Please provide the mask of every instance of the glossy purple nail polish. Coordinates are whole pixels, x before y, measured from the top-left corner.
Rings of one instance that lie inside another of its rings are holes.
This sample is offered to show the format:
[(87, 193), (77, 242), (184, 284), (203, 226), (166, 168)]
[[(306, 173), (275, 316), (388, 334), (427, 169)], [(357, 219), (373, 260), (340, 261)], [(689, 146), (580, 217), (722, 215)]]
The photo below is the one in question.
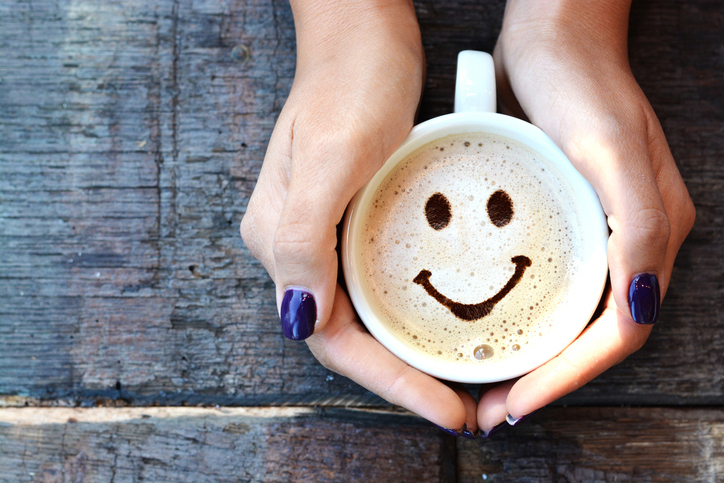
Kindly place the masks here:
[(643, 273), (635, 276), (632, 280), (629, 289), (628, 298), (631, 314), (634, 321), (639, 324), (653, 324), (657, 321), (660, 302), (660, 288), (656, 275), (647, 273)]
[(486, 432), (481, 430), (480, 438), (482, 439), (486, 439), (491, 437), (492, 436), (507, 424), (505, 420), (494, 427), (490, 430)]
[(304, 290), (295, 288), (288, 288), (285, 292), (281, 305), (280, 316), (284, 335), (289, 339), (298, 341), (304, 340), (313, 334), (317, 316), (316, 302), (312, 294)]
[(446, 428), (436, 425), (435, 426), (439, 429), (446, 433), (455, 437), (464, 436), (464, 432), (468, 431), (467, 428), (466, 424), (464, 424), (461, 429), (457, 430)]
[(470, 440), (476, 439), (478, 438), (480, 434), (480, 430), (472, 431), (471, 431), (466, 428), (462, 432), (461, 436), (467, 439), (472, 439)]
[(515, 418), (511, 415), (510, 414), (506, 415), (506, 423), (511, 426), (514, 426), (529, 419), (531, 417), (539, 411), (535, 410), (528, 414), (517, 418)]

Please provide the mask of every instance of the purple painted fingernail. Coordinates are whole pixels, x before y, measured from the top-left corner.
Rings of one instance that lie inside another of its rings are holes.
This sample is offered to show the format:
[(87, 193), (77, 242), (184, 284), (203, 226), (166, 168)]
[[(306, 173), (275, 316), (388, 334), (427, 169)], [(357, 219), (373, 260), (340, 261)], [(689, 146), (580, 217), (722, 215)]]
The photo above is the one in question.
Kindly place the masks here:
[(485, 431), (481, 430), (480, 438), (482, 439), (486, 439), (491, 437), (492, 436), (507, 424), (503, 421), (488, 431)]
[(457, 430), (446, 428), (436, 425), (435, 426), (444, 432), (448, 434), (456, 437), (463, 436), (466, 431), (468, 431), (467, 428), (466, 424), (464, 424), (461, 429)]
[(304, 340), (313, 334), (317, 316), (316, 302), (312, 294), (304, 290), (295, 288), (288, 288), (285, 292), (281, 305), (280, 316), (284, 335), (289, 339), (298, 341)]
[(518, 418), (514, 418), (509, 414), (507, 415), (506, 416), (506, 421), (510, 426), (514, 426), (519, 422), (523, 420), (525, 416), (522, 416)]
[(461, 436), (467, 439), (472, 439), (470, 440), (476, 439), (478, 438), (480, 434), (480, 430), (471, 431), (466, 428), (462, 432)]
[(632, 280), (629, 289), (628, 298), (631, 314), (634, 321), (639, 324), (653, 324), (657, 321), (660, 302), (660, 289), (658, 280), (655, 274), (644, 273), (635, 276)]
[(508, 425), (513, 426), (517, 425), (518, 424), (527, 420), (535, 414), (538, 410), (535, 410), (528, 414), (517, 418), (515, 418), (511, 415), (510, 414), (506, 415), (506, 421)]

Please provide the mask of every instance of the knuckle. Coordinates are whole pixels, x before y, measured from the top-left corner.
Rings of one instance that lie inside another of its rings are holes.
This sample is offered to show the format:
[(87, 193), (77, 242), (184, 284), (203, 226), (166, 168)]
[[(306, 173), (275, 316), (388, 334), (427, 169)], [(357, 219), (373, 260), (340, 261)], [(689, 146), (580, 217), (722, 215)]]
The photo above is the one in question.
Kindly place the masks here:
[(314, 241), (307, 224), (301, 221), (296, 221), (292, 222), (286, 222), (279, 225), (276, 230), (273, 242), (273, 251), (275, 258), (293, 258), (295, 259), (308, 257), (313, 253)]
[(309, 349), (322, 367), (328, 370), (336, 373), (338, 372), (337, 367), (334, 363), (327, 350), (325, 350), (324, 346), (320, 344), (316, 344), (313, 339), (314, 336), (306, 340)]
[(345, 354), (344, 339), (339, 333), (334, 331), (330, 334), (328, 330), (320, 332), (317, 332), (304, 341), (315, 358), (325, 369), (351, 378), (349, 371), (344, 369), (352, 365), (353, 367), (357, 361), (349, 361), (340, 355)]
[(323, 354), (315, 354), (316, 357), (321, 366), (326, 369), (335, 372), (335, 366), (329, 358), (328, 358), (326, 353), (321, 353)]
[(692, 229), (694, 225), (696, 217), (696, 209), (693, 203), (689, 197), (683, 211), (683, 216), (682, 225), (685, 231), (685, 235), (689, 233)]
[(252, 240), (253, 236), (253, 231), (254, 233), (253, 226), (251, 220), (252, 215), (248, 210), (242, 219), (240, 226), (240, 234), (244, 242), (248, 245), (251, 240)]
[[(649, 337), (649, 331), (645, 330), (636, 330), (627, 337), (623, 347), (622, 347), (620, 360), (617, 363), (621, 362), (630, 355), (642, 349)], [(623, 314), (622, 318), (630, 318), (629, 314)], [(636, 329), (643, 329), (640, 327), (636, 327)]]
[(640, 210), (633, 218), (629, 224), (629, 227), (632, 231), (635, 242), (639, 245), (644, 246), (667, 246), (671, 231), (671, 227), (669, 219), (667, 215), (663, 210), (654, 208)]
[(243, 241), (249, 250), (257, 257), (262, 252), (262, 244), (259, 232), (254, 221), (254, 214), (252, 210), (247, 210), (247, 212), (242, 219), (240, 226), (240, 234)]
[(629, 351), (629, 355), (642, 349), (648, 339), (648, 335), (642, 335), (641, 336), (632, 338), (630, 344)]
[(410, 385), (409, 377), (410, 373), (409, 366), (403, 368), (396, 374), (387, 386), (381, 396), (388, 401), (397, 404), (400, 394), (405, 394)]
[(554, 365), (554, 372), (558, 375), (560, 380), (567, 381), (568, 391), (572, 391), (577, 389), (586, 384), (587, 381), (585, 371), (581, 368), (579, 359), (572, 358), (571, 354), (565, 351), (557, 357), (558, 364)]

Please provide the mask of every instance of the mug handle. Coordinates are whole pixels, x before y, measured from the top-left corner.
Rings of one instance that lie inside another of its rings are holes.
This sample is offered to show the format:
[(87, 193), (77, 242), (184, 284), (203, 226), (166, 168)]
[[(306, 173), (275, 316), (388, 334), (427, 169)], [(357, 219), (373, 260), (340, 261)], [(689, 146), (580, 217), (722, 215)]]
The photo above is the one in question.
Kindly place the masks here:
[(458, 59), (456, 80), (454, 113), (469, 112), (486, 112), (495, 113), (497, 109), (495, 77), (495, 72), (492, 55), (484, 52), (468, 50), (459, 52)]

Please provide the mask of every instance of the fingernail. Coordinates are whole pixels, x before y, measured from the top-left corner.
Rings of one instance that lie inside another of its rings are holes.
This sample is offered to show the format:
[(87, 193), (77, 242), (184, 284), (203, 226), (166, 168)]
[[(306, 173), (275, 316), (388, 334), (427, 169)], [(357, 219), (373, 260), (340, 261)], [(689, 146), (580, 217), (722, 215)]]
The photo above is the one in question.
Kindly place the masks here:
[(503, 421), (488, 431), (481, 430), (480, 438), (485, 439), (489, 438), (503, 427), (504, 427), (506, 423), (507, 422)]
[(517, 418), (515, 418), (511, 415), (510, 414), (506, 415), (506, 421), (508, 425), (513, 426), (517, 425), (518, 424), (527, 420), (537, 412), (539, 410), (535, 410), (535, 411)]
[(522, 421), (525, 416), (522, 416), (518, 418), (514, 418), (510, 414), (506, 415), (506, 420), (507, 424), (511, 426), (515, 426), (518, 422)]
[(288, 288), (285, 292), (281, 305), (280, 316), (284, 335), (289, 339), (294, 340), (304, 340), (313, 334), (316, 321), (317, 313), (316, 303), (312, 294), (304, 290), (295, 288)]
[(467, 439), (469, 439), (473, 440), (478, 438), (480, 434), (480, 430), (472, 431), (471, 431), (466, 428), (462, 432), (461, 436)]
[(628, 297), (631, 314), (634, 321), (639, 324), (653, 324), (657, 321), (660, 302), (660, 288), (656, 275), (647, 273), (643, 273), (635, 276), (632, 280), (629, 289)]
[(448, 434), (456, 437), (463, 436), (466, 431), (468, 431), (467, 428), (466, 424), (464, 424), (461, 429), (457, 430), (446, 428), (436, 425), (435, 426), (444, 432)]

